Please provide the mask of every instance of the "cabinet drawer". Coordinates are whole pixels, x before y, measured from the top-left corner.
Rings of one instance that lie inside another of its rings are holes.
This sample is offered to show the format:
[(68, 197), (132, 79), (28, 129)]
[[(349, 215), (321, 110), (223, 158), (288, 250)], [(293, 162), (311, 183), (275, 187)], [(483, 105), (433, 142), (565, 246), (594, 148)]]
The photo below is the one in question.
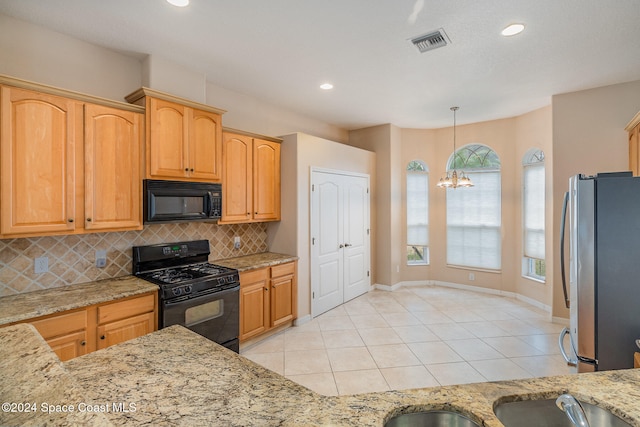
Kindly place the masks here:
[(82, 310), (45, 319), (32, 322), (31, 323), (45, 339), (47, 339), (68, 334), (72, 332), (80, 331), (85, 329), (87, 325), (86, 311)]
[(280, 277), (282, 276), (294, 274), (295, 270), (295, 263), (291, 262), (289, 263), (283, 264), (271, 267), (271, 277)]
[(241, 288), (258, 282), (265, 281), (269, 279), (269, 268), (263, 268), (261, 269), (253, 270), (242, 272), (240, 274), (240, 282)]
[(155, 303), (155, 297), (152, 293), (144, 296), (98, 307), (98, 324), (101, 324), (118, 320), (153, 311)]

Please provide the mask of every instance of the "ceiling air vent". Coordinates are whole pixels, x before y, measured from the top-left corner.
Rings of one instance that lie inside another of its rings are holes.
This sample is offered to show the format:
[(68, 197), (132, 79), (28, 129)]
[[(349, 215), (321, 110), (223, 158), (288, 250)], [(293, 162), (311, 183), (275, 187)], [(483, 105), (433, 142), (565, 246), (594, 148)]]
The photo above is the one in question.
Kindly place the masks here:
[(431, 32), (411, 39), (411, 41), (418, 49), (422, 53), (447, 45), (450, 41), (444, 30), (442, 28)]

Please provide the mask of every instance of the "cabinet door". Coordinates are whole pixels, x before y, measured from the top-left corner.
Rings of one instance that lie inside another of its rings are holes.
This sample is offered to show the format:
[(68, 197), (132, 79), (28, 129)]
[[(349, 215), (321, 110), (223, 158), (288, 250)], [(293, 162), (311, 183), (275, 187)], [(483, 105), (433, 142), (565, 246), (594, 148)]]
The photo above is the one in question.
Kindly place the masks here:
[(189, 109), (189, 156), (188, 161), (189, 173), (189, 177), (200, 180), (219, 182), (222, 177), (221, 169), (222, 163), (222, 146), (221, 117), (219, 114), (193, 109)]
[(253, 150), (253, 219), (263, 221), (280, 219), (280, 143), (256, 139), (255, 138)]
[(94, 230), (111, 230), (142, 229), (140, 156), (142, 140), (141, 124), (142, 114), (95, 105), (85, 104), (85, 229)]
[(131, 317), (118, 321), (108, 323), (98, 326), (97, 331), (98, 339), (97, 348), (100, 349), (138, 337), (145, 335), (154, 331), (155, 320), (156, 316), (154, 312), (151, 312)]
[(76, 176), (77, 171), (82, 159), (82, 145), (75, 142), (82, 138), (81, 103), (65, 98), (4, 86), (1, 90), (0, 146), (1, 172), (0, 203), (2, 207), (0, 234), (19, 234), (57, 232), (73, 232), (76, 227), (76, 195)]
[(184, 178), (189, 172), (186, 149), (187, 145), (188, 133), (186, 113), (186, 107), (171, 102), (149, 97), (147, 103), (148, 125), (149, 133), (147, 151), (147, 170), (149, 178), (158, 179), (167, 179)]
[(62, 361), (65, 361), (78, 356), (85, 354), (89, 351), (86, 334), (87, 320), (87, 314), (86, 310), (81, 310), (73, 312), (66, 313), (43, 319), (30, 322), (38, 331)]
[(241, 285), (240, 294), (240, 341), (261, 334), (269, 329), (269, 295), (268, 280), (269, 270), (266, 268), (240, 273), (240, 280)]
[(251, 168), (253, 152), (252, 147), (252, 138), (247, 136), (229, 133), (223, 133), (223, 140), (224, 161), (223, 198), (223, 212), (221, 222), (247, 222), (251, 220), (252, 216), (252, 187), (253, 183), (252, 179), (253, 173)]
[(84, 331), (77, 332), (47, 340), (48, 344), (57, 355), (61, 361), (66, 361), (82, 355), (87, 354), (87, 349), (86, 332)]
[(271, 300), (271, 326), (275, 327), (292, 320), (296, 318), (296, 311), (297, 291), (295, 269), (295, 263), (288, 263), (276, 267), (272, 267), (271, 292), (270, 296)]

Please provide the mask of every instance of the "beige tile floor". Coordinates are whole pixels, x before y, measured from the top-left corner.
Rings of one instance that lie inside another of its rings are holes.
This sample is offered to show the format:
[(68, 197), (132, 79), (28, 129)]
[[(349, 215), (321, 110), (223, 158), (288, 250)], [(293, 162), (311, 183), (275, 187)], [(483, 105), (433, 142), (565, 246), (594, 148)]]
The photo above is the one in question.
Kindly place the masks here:
[(548, 313), (515, 299), (459, 289), (433, 286), (405, 287), (393, 292), (375, 290), (348, 302), (300, 326), (293, 327), (242, 350), (241, 354), (257, 363), (323, 395), (337, 395), (522, 378), (575, 373), (563, 360), (556, 341), (563, 326), (551, 323)]

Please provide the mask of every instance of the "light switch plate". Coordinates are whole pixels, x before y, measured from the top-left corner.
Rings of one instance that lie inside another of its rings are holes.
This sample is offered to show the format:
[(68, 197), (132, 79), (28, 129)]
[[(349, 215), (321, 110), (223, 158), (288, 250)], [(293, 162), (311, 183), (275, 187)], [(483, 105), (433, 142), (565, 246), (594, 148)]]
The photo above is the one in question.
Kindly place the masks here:
[(241, 241), (239, 236), (235, 236), (234, 239), (234, 249), (239, 249), (241, 246)]

